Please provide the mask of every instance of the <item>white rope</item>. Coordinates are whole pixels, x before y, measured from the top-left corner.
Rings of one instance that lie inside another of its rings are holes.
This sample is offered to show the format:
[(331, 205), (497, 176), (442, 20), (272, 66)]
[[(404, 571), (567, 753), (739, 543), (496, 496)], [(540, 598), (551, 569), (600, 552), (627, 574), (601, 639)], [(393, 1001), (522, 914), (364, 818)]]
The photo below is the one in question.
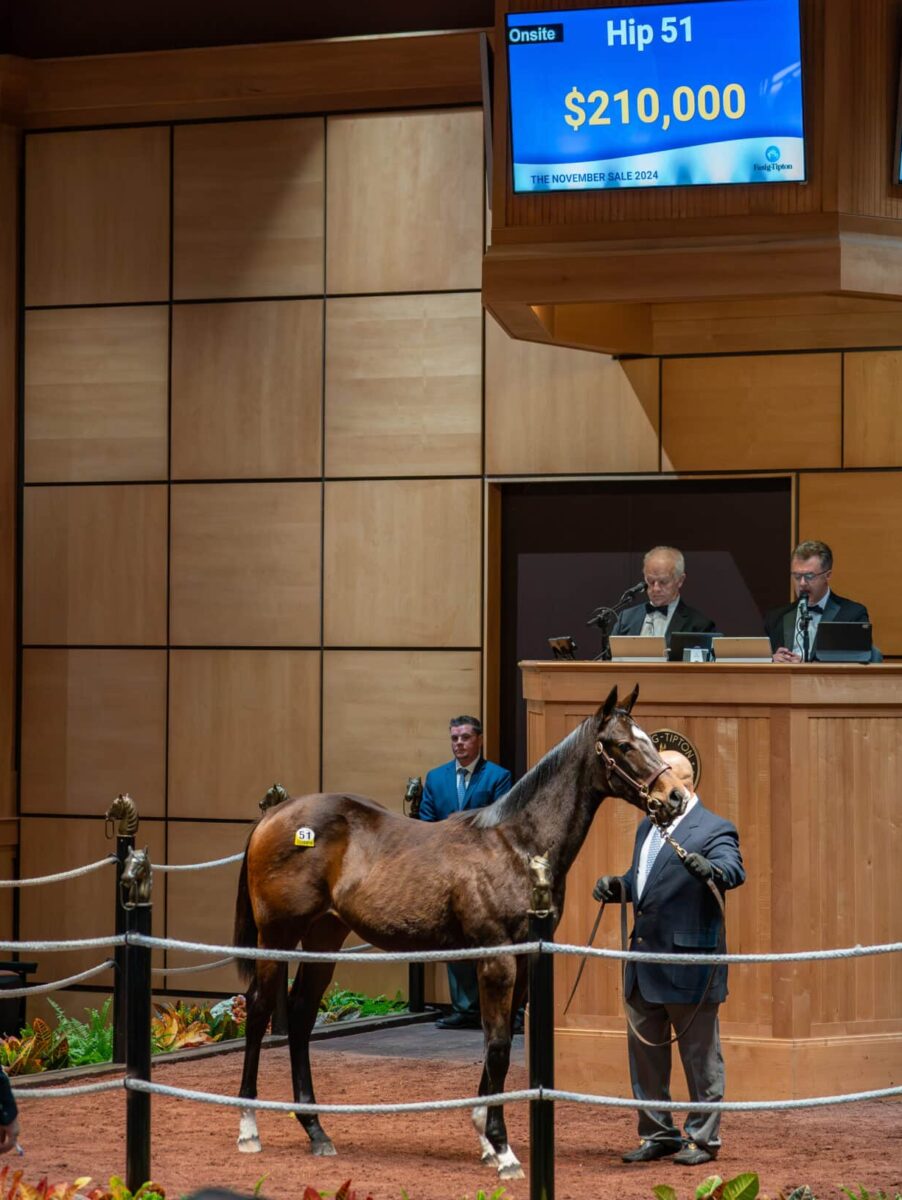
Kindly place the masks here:
[(541, 949), (554, 954), (573, 955), (651, 963), (702, 965), (717, 965), (734, 963), (769, 963), (818, 961), (857, 958), (898, 952), (902, 951), (902, 942), (824, 950), (784, 953), (724, 954), (683, 954), (660, 952), (646, 952), (626, 951), (556, 943), (542, 942)]
[(648, 1098), (641, 1100), (599, 1096), (553, 1089), (539, 1089), (544, 1100), (569, 1101), (597, 1106), (671, 1111), (718, 1112), (782, 1111), (795, 1109), (825, 1107), (893, 1097), (902, 1095), (902, 1086), (831, 1096), (811, 1097), (787, 1100), (699, 1102), (682, 1102), (666, 1101)]
[(166, 872), (194, 871), (221, 866), (239, 861), (244, 858), (244, 851), (229, 856), (215, 860), (190, 864), (153, 864), (153, 871)]
[(30, 1099), (62, 1098), (115, 1090), (124, 1088), (125, 1078), (118, 1078), (114, 1080), (90, 1084), (55, 1087), (50, 1086), (18, 1088), (13, 1086), (13, 1093), (18, 1101)]
[(540, 1098), (539, 1089), (531, 1089), (459, 1099), (373, 1105), (357, 1104), (304, 1104), (250, 1099), (184, 1089), (153, 1083), (135, 1078), (127, 1078), (125, 1082), (125, 1089), (206, 1103), (217, 1104), (240, 1108), (250, 1108), (291, 1113), (376, 1114), (413, 1113), (477, 1107)]
[(234, 958), (230, 956), (199, 965), (191, 966), (156, 968), (151, 969), (151, 974), (164, 976), (168, 975), (196, 973), (229, 964), (234, 962)]
[(1, 989), (0, 994), (0, 1000), (33, 996), (63, 989), (73, 984), (78, 983), (95, 976), (115, 965), (114, 959), (107, 959), (106, 961), (80, 973), (63, 979), (43, 984), (38, 984), (12, 989)]
[(79, 949), (103, 948), (127, 945), (126, 934), (115, 934), (98, 938), (63, 941), (0, 941), (0, 951), (19, 951), (24, 950), (34, 952), (52, 952)]
[(0, 888), (16, 888), (41, 885), (65, 880), (88, 874), (102, 867), (115, 863), (118, 859), (113, 854), (103, 859), (93, 863), (67, 871), (45, 876), (14, 880), (0, 880)]

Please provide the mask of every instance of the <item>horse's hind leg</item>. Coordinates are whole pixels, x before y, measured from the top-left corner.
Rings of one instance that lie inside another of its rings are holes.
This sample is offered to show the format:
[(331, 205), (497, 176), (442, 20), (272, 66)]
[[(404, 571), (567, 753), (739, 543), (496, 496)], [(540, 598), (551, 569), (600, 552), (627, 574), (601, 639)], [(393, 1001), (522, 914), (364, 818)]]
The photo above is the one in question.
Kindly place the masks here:
[[(244, 1061), (239, 1097), (255, 1100), (257, 1094), (257, 1081), (262, 1040), (276, 1001), (276, 990), (282, 977), (281, 964), (270, 961), (258, 960), (253, 980), (247, 994), (247, 1010)], [(238, 1142), (238, 1150), (245, 1153), (259, 1153), (262, 1148), (259, 1136), (255, 1110), (251, 1108), (241, 1109)]]
[[(503, 1092), (509, 1066), (511, 1045), (511, 1027), (514, 1001), (518, 1007), (522, 1000), (525, 969), (519, 970), (519, 960), (506, 956), (498, 959), (481, 960), (479, 970), (480, 1001), (485, 1038), (485, 1060), (479, 1088), (480, 1096)], [(505, 1179), (520, 1178), (524, 1175), (519, 1161), (509, 1146), (502, 1105), (479, 1106), (473, 1113), (474, 1124), (480, 1137), (483, 1161), (497, 1166), (499, 1177)]]
[[(309, 1050), (310, 1037), (322, 997), (334, 973), (335, 963), (301, 962), (289, 996), (289, 1041), (294, 1097), (296, 1103), (315, 1104)], [(331, 952), (339, 950), (349, 932), (346, 926), (332, 913), (319, 919), (303, 938), (304, 951)], [(323, 1129), (318, 1114), (296, 1114), (310, 1139), (312, 1154), (319, 1156), (328, 1156), (336, 1153), (333, 1143)]]

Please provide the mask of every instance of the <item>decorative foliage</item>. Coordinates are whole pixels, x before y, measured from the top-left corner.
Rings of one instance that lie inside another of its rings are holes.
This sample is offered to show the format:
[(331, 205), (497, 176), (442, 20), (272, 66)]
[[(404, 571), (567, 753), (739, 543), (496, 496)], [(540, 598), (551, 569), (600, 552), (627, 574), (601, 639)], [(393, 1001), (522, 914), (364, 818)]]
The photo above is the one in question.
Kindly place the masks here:
[(352, 1018), (399, 1013), (407, 1010), (407, 1003), (399, 990), (392, 1001), (384, 994), (374, 997), (340, 988), (337, 983), (332, 983), (320, 1001), (318, 1023), (329, 1023)]
[(118, 1176), (111, 1177), (108, 1187), (97, 1186), (87, 1189), (92, 1180), (87, 1176), (76, 1179), (73, 1183), (61, 1183), (50, 1185), (45, 1176), (33, 1187), (22, 1180), (23, 1170), (10, 1171), (9, 1165), (5, 1165), (0, 1171), (0, 1200), (165, 1200), (165, 1190), (154, 1182), (146, 1182), (133, 1194)]
[(332, 1193), (319, 1192), (310, 1186), (306, 1186), (300, 1200), (326, 1200), (331, 1197), (335, 1200), (375, 1200), (369, 1192), (365, 1198), (361, 1193), (351, 1189), (351, 1179), (342, 1184), (334, 1194), (334, 1199)]
[(10, 1076), (26, 1075), (59, 1068), (69, 1064), (69, 1046), (65, 1031), (59, 1028), (54, 1031), (40, 1018), (35, 1018), (32, 1024), (23, 1029), (19, 1038), (13, 1036), (0, 1040), (0, 1064)]

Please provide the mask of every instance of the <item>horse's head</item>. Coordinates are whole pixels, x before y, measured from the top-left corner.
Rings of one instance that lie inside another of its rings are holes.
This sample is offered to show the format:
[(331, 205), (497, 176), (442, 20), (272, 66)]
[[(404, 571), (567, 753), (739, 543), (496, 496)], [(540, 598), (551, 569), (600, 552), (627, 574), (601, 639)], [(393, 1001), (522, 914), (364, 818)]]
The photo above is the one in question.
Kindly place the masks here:
[(630, 714), (639, 692), (638, 684), (622, 703), (618, 703), (616, 685), (594, 716), (595, 748), (599, 767), (604, 779), (603, 787), (606, 794), (618, 796), (643, 809), (656, 824), (666, 826), (681, 813), (689, 796), (674, 771), (659, 755), (651, 739), (633, 720)]

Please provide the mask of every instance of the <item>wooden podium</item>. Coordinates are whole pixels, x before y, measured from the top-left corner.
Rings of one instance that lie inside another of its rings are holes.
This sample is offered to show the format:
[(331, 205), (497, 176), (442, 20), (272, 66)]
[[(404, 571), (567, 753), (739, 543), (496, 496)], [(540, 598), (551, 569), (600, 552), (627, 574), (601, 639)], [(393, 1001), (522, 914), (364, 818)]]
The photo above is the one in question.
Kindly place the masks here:
[[(686, 734), (698, 748), (703, 763), (698, 791), (705, 804), (737, 824), (748, 881), (728, 897), (728, 945), (732, 953), (790, 952), (902, 941), (902, 822), (899, 798), (902, 781), (902, 664), (825, 665), (526, 662), (522, 665), (530, 766), (596, 708), (616, 682), (623, 696), (638, 682), (641, 692), (633, 715), (646, 731), (667, 728)], [(825, 1095), (897, 1085), (902, 1077), (902, 953), (816, 963), (735, 965), (730, 968), (730, 995), (720, 1011), (730, 1099), (770, 1099)], [(563, 1012), (580, 960), (561, 956), (556, 959), (556, 1085), (597, 1094), (630, 1095), (620, 988), (620, 963), (590, 960), (567, 1016)], [(558, 941), (584, 945), (597, 910), (590, 893), (597, 876), (628, 869), (639, 812), (622, 800), (605, 800), (569, 876), (565, 914), (556, 934)], [(619, 947), (619, 911), (612, 905), (606, 911), (595, 945)], [(674, 1097), (686, 1097), (680, 1066), (674, 1062)]]

